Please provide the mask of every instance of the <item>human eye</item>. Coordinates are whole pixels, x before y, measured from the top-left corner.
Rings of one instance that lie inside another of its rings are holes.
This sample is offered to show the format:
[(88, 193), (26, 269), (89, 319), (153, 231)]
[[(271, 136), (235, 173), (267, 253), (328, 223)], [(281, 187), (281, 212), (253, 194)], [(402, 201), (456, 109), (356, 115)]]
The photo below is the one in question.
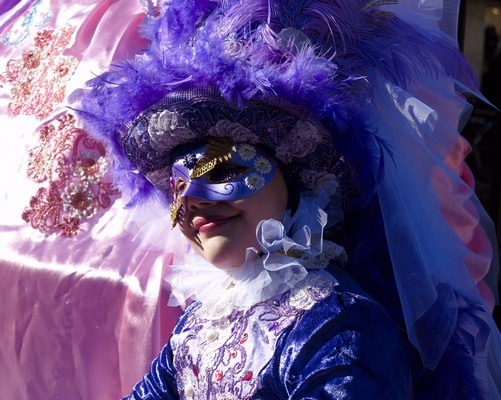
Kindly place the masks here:
[(208, 173), (207, 178), (210, 183), (224, 183), (236, 180), (250, 171), (250, 167), (234, 163), (226, 162), (218, 164)]

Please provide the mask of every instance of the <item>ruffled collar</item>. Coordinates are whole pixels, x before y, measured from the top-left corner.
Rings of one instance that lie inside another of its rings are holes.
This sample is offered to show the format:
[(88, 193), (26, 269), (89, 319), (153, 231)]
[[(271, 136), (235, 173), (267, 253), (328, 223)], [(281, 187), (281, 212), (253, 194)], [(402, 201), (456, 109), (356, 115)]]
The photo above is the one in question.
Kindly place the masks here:
[(247, 248), (245, 261), (240, 267), (229, 270), (221, 270), (190, 251), (185, 257), (183, 264), (173, 265), (168, 280), (172, 289), (172, 294), (168, 304), (174, 306), (179, 305), (184, 306), (189, 299), (195, 299), (201, 302), (204, 315), (210, 318), (218, 318), (229, 314), (233, 311), (247, 309), (256, 304), (280, 294), (292, 288), (305, 278), (311, 269), (324, 269), (333, 261), (342, 265), (346, 260), (346, 253), (342, 247), (332, 242), (323, 239), (323, 232), (327, 222), (327, 215), (323, 210), (328, 200), (326, 196), (310, 193), (303, 193), (297, 210), (294, 215), (288, 210), (281, 221), (273, 219), (261, 221), (255, 232), (261, 249)]

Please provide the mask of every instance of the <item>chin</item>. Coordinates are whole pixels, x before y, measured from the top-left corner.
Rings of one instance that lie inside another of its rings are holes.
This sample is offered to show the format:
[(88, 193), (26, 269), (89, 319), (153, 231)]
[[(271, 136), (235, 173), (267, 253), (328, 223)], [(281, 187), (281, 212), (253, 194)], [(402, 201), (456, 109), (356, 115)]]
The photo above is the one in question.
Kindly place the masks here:
[(230, 270), (240, 267), (245, 261), (247, 248), (252, 247), (258, 248), (256, 243), (252, 242), (249, 240), (236, 240), (225, 237), (218, 236), (202, 242), (202, 244), (195, 247), (195, 251), (207, 261), (216, 267), (223, 270)]
[(218, 254), (215, 254), (209, 257), (207, 255), (201, 254), (204, 258), (216, 267), (223, 270), (230, 270), (236, 268), (240, 266), (244, 263), (245, 259), (245, 250), (236, 254), (235, 249), (231, 252), (222, 252)]

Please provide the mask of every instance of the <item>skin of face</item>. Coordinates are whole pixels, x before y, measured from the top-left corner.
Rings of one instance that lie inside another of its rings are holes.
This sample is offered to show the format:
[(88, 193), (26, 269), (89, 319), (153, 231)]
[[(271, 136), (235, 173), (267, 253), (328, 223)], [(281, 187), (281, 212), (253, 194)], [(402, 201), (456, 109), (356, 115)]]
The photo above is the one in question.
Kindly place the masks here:
[(184, 214), (179, 224), (181, 231), (198, 254), (217, 267), (223, 269), (230, 269), (240, 266), (245, 260), (245, 255), (247, 247), (254, 247), (259, 250), (256, 234), (256, 227), (260, 221), (273, 218), (281, 218), (287, 207), (287, 188), (282, 172), (278, 168), (272, 179), (253, 195), (242, 199), (231, 201), (213, 201), (192, 197), (186, 197)]

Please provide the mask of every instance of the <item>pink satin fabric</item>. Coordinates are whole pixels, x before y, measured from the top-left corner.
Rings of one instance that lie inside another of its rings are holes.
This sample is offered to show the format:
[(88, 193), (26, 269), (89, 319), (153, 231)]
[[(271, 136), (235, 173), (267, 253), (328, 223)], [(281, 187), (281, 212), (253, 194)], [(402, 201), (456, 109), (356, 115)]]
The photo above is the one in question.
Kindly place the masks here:
[[(19, 116), (7, 111), (13, 101), (12, 84), (4, 82), (0, 90), (0, 169), (0, 370), (0, 397), (19, 400), (78, 399), (106, 400), (118, 399), (130, 392), (133, 386), (147, 371), (151, 362), (168, 338), (180, 311), (166, 306), (169, 294), (164, 282), (164, 272), (172, 260), (172, 251), (148, 249), (133, 242), (133, 233), (123, 229), (129, 214), (121, 199), (115, 197), (113, 206), (82, 222), (80, 232), (71, 237), (42, 233), (23, 220), (21, 215), (40, 185), (27, 177), (29, 150), (37, 145), (39, 127), (67, 111), (68, 99), (59, 100), (55, 94), (48, 101), (30, 97), (30, 101), (48, 104), (53, 108), (44, 118), (30, 113), (31, 107), (22, 107)], [(70, 25), (74, 31), (62, 54), (72, 60), (73, 74), (61, 86), (66, 96), (99, 73), (112, 61), (135, 53), (145, 44), (137, 35), (137, 28), (145, 12), (136, 1), (41, 1), (20, 1), (0, 16), (0, 75), (6, 71), (9, 60), (21, 59), (26, 51), (33, 48), (37, 33), (49, 28), (56, 30)]]

